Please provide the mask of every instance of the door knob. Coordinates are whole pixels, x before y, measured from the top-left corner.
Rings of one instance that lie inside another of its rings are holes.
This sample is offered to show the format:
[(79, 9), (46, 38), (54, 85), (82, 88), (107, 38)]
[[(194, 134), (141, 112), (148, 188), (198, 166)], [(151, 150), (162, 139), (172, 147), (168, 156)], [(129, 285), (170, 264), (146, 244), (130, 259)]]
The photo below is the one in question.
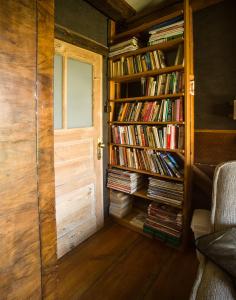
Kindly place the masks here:
[(105, 144), (101, 141), (103, 140), (99, 138), (98, 140), (97, 147), (97, 159), (100, 160), (101, 160), (102, 156), (102, 150), (101, 149), (105, 148)]
[(105, 148), (105, 144), (101, 142), (98, 142), (98, 147), (101, 148)]

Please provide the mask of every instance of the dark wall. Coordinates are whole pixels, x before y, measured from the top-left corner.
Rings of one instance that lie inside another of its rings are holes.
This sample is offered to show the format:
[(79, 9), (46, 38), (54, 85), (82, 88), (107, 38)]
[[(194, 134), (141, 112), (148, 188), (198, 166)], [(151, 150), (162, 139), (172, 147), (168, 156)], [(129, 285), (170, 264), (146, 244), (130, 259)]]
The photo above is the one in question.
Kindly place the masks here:
[(107, 44), (107, 17), (106, 17), (86, 2), (82, 0), (55, 0), (55, 23), (61, 25), (81, 34), (94, 40), (106, 46)]
[[(102, 44), (102, 45), (107, 46), (108, 19), (106, 17), (83, 0), (55, 0), (55, 23), (65, 27), (76, 32), (85, 36), (90, 39)], [(108, 151), (107, 146), (104, 150), (104, 162), (103, 166), (104, 172), (104, 204), (105, 216), (108, 211), (108, 195), (106, 187), (106, 172), (108, 161), (107, 162), (108, 155)], [(103, 95), (104, 107), (107, 100), (107, 59), (108, 58), (104, 57), (103, 62)], [(107, 144), (108, 138), (108, 130), (107, 125), (108, 115), (104, 111), (103, 124), (103, 140), (105, 144)]]
[(195, 129), (236, 129), (236, 122), (229, 118), (228, 114), (232, 113), (232, 108), (228, 103), (236, 98), (236, 36), (235, 32), (236, 26), (236, 18), (235, 14), (236, 8), (236, 2), (233, 0), (226, 0), (218, 4), (196, 12), (193, 17), (194, 49), (195, 85)]

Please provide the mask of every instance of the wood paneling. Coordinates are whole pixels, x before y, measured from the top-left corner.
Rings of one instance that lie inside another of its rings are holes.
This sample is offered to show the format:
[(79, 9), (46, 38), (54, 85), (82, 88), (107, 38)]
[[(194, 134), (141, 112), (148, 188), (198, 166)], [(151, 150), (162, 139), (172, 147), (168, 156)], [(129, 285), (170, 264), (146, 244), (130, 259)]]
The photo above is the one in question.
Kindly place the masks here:
[(195, 163), (198, 163), (210, 165), (216, 165), (223, 162), (236, 159), (236, 131), (230, 130), (229, 131), (225, 130), (199, 130), (195, 132)]
[(55, 209), (55, 195), (54, 172), (54, 143), (53, 120), (53, 69), (54, 47), (54, 0), (47, 1), (41, 0), (37, 0), (37, 27), (38, 31), (37, 42), (37, 127), (37, 143), (38, 175), (38, 186), (40, 226), (41, 249), (42, 271), (42, 292), (44, 299), (57, 299), (56, 292), (56, 280), (57, 276), (56, 267), (57, 258), (56, 253), (56, 232)]
[(36, 62), (36, 1), (23, 0), (19, 1), (10, 0), (1, 2), (0, 9), (0, 34), (1, 38), (0, 49), (0, 63), (1, 67), (0, 78), (0, 160), (1, 164), (0, 179), (0, 196), (1, 202), (0, 211), (0, 299), (41, 299), (40, 249), (39, 238), (39, 224), (37, 190), (36, 149), (36, 125), (35, 102)]

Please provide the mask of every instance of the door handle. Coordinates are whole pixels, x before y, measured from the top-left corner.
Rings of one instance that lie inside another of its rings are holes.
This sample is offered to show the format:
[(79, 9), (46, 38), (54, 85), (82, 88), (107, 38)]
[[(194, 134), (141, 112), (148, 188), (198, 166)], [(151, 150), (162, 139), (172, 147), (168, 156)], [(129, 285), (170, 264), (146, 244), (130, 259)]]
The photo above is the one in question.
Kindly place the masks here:
[(99, 138), (98, 140), (97, 147), (97, 159), (100, 160), (101, 160), (102, 156), (102, 149), (105, 148), (105, 144), (101, 141), (103, 140)]

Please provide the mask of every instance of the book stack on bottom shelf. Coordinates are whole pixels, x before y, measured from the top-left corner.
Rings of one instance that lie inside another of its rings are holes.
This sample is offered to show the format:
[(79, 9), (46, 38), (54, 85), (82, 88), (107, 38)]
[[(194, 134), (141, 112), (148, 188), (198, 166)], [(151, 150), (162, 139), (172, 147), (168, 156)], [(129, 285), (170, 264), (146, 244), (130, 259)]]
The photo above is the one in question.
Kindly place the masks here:
[(110, 196), (110, 202), (109, 213), (114, 216), (118, 218), (121, 218), (125, 216), (131, 211), (132, 207), (132, 200), (129, 195), (125, 194), (122, 192), (111, 191)]
[(168, 206), (163, 204), (151, 203), (148, 208), (148, 215), (145, 222), (143, 229), (145, 233), (151, 234), (152, 236), (165, 241), (174, 246), (178, 246), (181, 242), (182, 222), (182, 212), (176, 208)]

